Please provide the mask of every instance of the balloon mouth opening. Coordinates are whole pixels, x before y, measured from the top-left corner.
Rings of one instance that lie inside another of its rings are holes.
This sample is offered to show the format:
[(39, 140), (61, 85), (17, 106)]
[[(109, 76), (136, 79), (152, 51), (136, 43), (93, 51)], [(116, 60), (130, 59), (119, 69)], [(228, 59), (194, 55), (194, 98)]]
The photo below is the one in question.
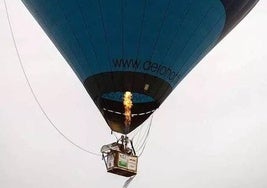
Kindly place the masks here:
[[(142, 116), (149, 115), (156, 111), (156, 109), (154, 109), (149, 111), (138, 113), (133, 113), (132, 112), (131, 117), (139, 116)], [(112, 109), (103, 108), (104, 113), (105, 112), (112, 113), (123, 116), (125, 114), (123, 112), (111, 110)]]
[[(142, 93), (132, 92), (132, 100), (134, 104), (139, 103), (146, 103), (155, 102), (155, 99), (152, 97), (148, 95)], [(104, 99), (123, 103), (124, 96), (124, 92), (117, 91), (119, 92), (110, 92), (102, 94), (101, 98)]]
[(118, 111), (105, 108), (103, 108), (102, 111), (104, 117), (107, 123), (111, 129), (112, 130), (119, 133), (123, 134), (127, 134), (134, 130), (135, 129), (147, 119), (150, 115), (154, 113), (156, 109), (150, 110), (151, 111), (137, 112), (133, 112), (131, 115), (131, 124), (127, 125), (125, 125), (125, 115), (123, 111)]
[[(158, 105), (156, 100), (150, 96), (143, 93), (131, 92), (128, 91), (124, 92), (119, 91), (115, 92), (107, 92), (101, 95), (100, 100), (101, 101), (100, 105), (100, 109), (107, 123), (113, 131), (118, 132), (123, 134), (127, 134), (129, 133), (141, 124), (157, 109)], [(130, 113), (130, 118), (129, 116), (130, 122), (125, 124), (127, 113), (125, 106), (125, 93), (131, 93), (131, 101), (132, 103)]]

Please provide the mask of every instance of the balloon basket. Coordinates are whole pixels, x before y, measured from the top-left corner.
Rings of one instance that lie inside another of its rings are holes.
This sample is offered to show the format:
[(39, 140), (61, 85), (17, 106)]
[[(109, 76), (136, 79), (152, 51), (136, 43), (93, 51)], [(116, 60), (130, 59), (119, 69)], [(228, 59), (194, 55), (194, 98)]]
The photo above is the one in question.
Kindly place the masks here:
[(137, 170), (138, 158), (135, 153), (131, 139), (130, 141), (127, 136), (122, 136), (121, 139), (116, 142), (106, 145), (105, 145), (101, 148), (102, 156), (106, 166), (107, 172), (115, 174), (122, 176), (129, 177), (133, 176), (137, 174)]
[(137, 156), (133, 156), (117, 151), (111, 151), (106, 157), (104, 160), (105, 160), (106, 168), (107, 168), (107, 172), (123, 176), (128, 177), (130, 177), (137, 174), (137, 168), (138, 158)]

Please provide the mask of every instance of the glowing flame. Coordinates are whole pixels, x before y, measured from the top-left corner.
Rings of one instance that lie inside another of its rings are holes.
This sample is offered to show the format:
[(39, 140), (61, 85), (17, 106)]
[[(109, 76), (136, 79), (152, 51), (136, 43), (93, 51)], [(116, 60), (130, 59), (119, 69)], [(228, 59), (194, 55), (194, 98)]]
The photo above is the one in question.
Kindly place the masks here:
[(125, 114), (125, 120), (124, 122), (125, 126), (129, 126), (131, 123), (131, 109), (133, 105), (132, 100), (132, 93), (128, 91), (127, 90), (124, 94), (123, 102), (125, 111), (124, 116)]

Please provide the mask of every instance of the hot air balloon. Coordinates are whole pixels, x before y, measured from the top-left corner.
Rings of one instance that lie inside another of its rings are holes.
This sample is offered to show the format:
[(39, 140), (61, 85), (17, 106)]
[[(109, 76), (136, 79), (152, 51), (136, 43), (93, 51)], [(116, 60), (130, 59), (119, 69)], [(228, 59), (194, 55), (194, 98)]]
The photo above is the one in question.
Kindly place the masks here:
[[(259, 0), (152, 0), (66, 0), (62, 1), (56, 0), (51, 1), (43, 0), (22, 0), (26, 6), (59, 50), (81, 81), (111, 129), (117, 132), (125, 134), (129, 133), (141, 124), (157, 109), (170, 93), (190, 71), (256, 4)], [(123, 97), (126, 91), (131, 92), (132, 96), (131, 121), (129, 126), (125, 126), (125, 107), (123, 103)]]
[(111, 129), (122, 134), (128, 134), (144, 122), (162, 103), (166, 98), (183, 79), (207, 53), (231, 31), (234, 26), (240, 22), (255, 5), (259, 0), (63, 0), (22, 0), (25, 5), (66, 60), (79, 78)]

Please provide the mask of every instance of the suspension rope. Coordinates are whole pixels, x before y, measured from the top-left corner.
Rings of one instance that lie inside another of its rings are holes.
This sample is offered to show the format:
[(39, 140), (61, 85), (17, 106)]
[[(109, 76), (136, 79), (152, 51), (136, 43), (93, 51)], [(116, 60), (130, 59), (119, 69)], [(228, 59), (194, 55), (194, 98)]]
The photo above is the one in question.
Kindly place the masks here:
[(153, 119), (153, 114), (152, 117), (151, 117), (148, 130), (144, 140), (142, 144), (138, 149), (139, 150), (141, 150), (141, 153), (138, 155), (140, 158), (143, 153), (145, 149), (147, 142), (147, 140), (149, 136), (150, 132)]
[(10, 16), (7, 5), (6, 0), (4, 0), (4, 4), (6, 13), (7, 21), (8, 21), (9, 29), (11, 33), (12, 40), (15, 48), (16, 54), (18, 58), (20, 66), (26, 81), (32, 95), (34, 99), (42, 113), (55, 130), (67, 141), (74, 146), (79, 149), (92, 155), (98, 156), (102, 156), (98, 153), (96, 153), (86, 149), (80, 146), (74, 142), (60, 131), (53, 122), (45, 111), (43, 107), (38, 99), (36, 94), (34, 90), (31, 85), (31, 83), (29, 80), (29, 78), (25, 70), (23, 62), (18, 49), (16, 40), (14, 34), (13, 28), (11, 22)]
[[(134, 134), (131, 139), (136, 142), (134, 142), (134, 147), (136, 148), (140, 148), (140, 147), (142, 144), (144, 140), (144, 138), (149, 128), (151, 118), (150, 120), (145, 121), (147, 122), (146, 125), (142, 125), (142, 126), (138, 128)], [(149, 117), (152, 118), (153, 118), (153, 114), (152, 116)], [(146, 127), (145, 131), (144, 128), (144, 127)]]
[[(138, 157), (142, 157), (141, 156), (143, 153), (145, 149), (147, 143), (147, 139), (148, 139), (152, 123), (153, 118), (153, 114), (150, 119), (149, 127), (146, 135), (141, 148), (139, 149), (143, 149), (142, 150)], [(135, 176), (136, 175), (132, 176), (126, 180), (123, 186), (123, 188), (128, 188), (128, 187), (135, 177)], [(139, 129), (138, 133), (140, 131)], [(135, 133), (134, 137), (136, 135)]]

